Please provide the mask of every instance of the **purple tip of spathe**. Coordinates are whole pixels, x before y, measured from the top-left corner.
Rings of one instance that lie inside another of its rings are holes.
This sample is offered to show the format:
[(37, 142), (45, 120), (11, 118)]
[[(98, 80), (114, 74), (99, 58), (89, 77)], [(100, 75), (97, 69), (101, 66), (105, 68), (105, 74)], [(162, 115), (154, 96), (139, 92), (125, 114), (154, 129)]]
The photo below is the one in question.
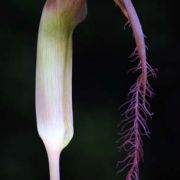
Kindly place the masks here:
[(153, 90), (149, 82), (149, 77), (156, 77), (156, 71), (148, 64), (146, 56), (146, 52), (145, 37), (143, 33), (142, 27), (138, 17), (135, 9), (131, 1), (132, 0), (114, 0), (119, 7), (125, 11), (126, 16), (128, 19), (128, 23), (132, 29), (136, 45), (135, 51), (132, 53), (131, 58), (133, 57), (133, 62), (138, 61), (137, 67), (133, 67), (128, 71), (139, 72), (139, 75), (135, 83), (131, 86), (130, 91), (128, 95), (128, 102), (121, 106), (126, 109), (123, 115), (123, 119), (119, 125), (121, 130), (120, 134), (121, 136), (118, 140), (121, 144), (119, 148), (120, 150), (124, 150), (127, 154), (127, 155), (123, 160), (118, 162), (118, 166), (121, 166), (119, 172), (121, 172), (127, 169), (128, 173), (125, 180), (139, 180), (139, 164), (143, 156), (143, 148), (142, 135), (150, 136), (149, 130), (147, 124), (147, 118), (153, 115), (150, 111), (150, 105), (148, 99), (154, 95)]

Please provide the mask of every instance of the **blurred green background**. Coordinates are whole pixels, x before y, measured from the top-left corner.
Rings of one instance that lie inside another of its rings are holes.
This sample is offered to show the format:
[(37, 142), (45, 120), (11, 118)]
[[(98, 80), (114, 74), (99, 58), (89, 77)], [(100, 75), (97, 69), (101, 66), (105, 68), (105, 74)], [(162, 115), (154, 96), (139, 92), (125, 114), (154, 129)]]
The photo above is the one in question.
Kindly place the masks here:
[[(125, 173), (117, 174), (116, 163), (121, 158), (122, 154), (118, 153), (116, 141), (118, 137), (117, 123), (121, 121), (119, 106), (126, 101), (128, 89), (135, 79), (133, 75), (126, 75), (128, 69), (135, 65), (131, 63), (128, 57), (135, 47), (133, 37), (130, 29), (123, 29), (126, 20), (115, 5), (112, 0), (88, 0), (88, 17), (76, 30), (74, 34), (73, 86), (74, 125), (75, 131), (75, 135), (69, 146), (63, 151), (61, 159), (61, 172), (62, 180), (124, 180)], [(34, 101), (36, 46), (38, 27), (44, 0), (12, 0), (10, 1), (1, 1), (0, 12), (0, 121), (0, 180), (49, 180), (47, 158), (45, 150), (36, 130), (35, 105)], [(144, 138), (144, 162), (141, 163), (140, 172), (141, 180), (165, 180), (180, 179), (179, 175), (180, 169), (179, 165), (180, 159), (180, 129), (179, 113), (180, 103), (180, 77), (179, 73), (180, 63), (180, 59), (179, 55), (180, 49), (179, 27), (180, 23), (178, 16), (179, 9), (177, 1), (173, 0), (169, 1), (157, 0), (146, 1), (144, 0), (133, 0), (143, 26), (144, 31), (147, 37), (148, 57), (150, 64), (159, 69), (158, 78), (150, 81), (157, 95), (151, 101), (153, 112), (155, 112), (153, 119), (148, 121), (151, 133), (151, 139)]]

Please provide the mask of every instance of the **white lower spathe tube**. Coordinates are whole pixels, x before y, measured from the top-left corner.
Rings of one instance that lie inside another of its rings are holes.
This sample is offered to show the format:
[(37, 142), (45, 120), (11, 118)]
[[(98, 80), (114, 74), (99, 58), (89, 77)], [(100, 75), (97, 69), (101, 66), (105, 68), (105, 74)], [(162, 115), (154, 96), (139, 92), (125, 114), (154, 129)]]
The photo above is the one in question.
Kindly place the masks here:
[(50, 176), (51, 180), (60, 180), (59, 169), (59, 157), (61, 152), (64, 148), (69, 143), (73, 136), (73, 124), (72, 101), (72, 33), (76, 25), (84, 19), (86, 15), (86, 5), (85, 0), (47, 0), (43, 10), (39, 29), (37, 53), (36, 74), (36, 112), (38, 132), (46, 148), (48, 156), (49, 162)]

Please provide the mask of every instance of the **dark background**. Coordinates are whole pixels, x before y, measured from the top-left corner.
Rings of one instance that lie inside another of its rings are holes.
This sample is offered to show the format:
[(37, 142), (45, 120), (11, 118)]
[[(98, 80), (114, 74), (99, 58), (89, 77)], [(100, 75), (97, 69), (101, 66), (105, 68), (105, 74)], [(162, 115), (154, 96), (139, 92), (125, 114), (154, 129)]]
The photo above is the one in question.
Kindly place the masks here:
[[(135, 47), (133, 37), (130, 29), (123, 29), (126, 20), (115, 5), (112, 0), (92, 0), (88, 1), (89, 11), (88, 17), (76, 30), (74, 34), (73, 85), (74, 124), (75, 132), (74, 138), (62, 154), (61, 161), (61, 170), (62, 180), (93, 180), (123, 180), (125, 173), (117, 174), (116, 164), (117, 160), (121, 159), (121, 153), (117, 153), (117, 123), (121, 120), (119, 106), (126, 101), (127, 93), (130, 86), (135, 80), (131, 74), (127, 76), (126, 71), (133, 66), (128, 57)], [(39, 21), (44, 1), (42, 0), (10, 0), (12, 1), (1, 1), (0, 12), (0, 130), (0, 180), (46, 180), (49, 178), (47, 156), (43, 145), (36, 131), (35, 104), (34, 106), (35, 76), (36, 44)], [(147, 37), (148, 55), (148, 59), (151, 65), (159, 69), (158, 78), (150, 81), (155, 91), (156, 95), (151, 101), (152, 107), (154, 114), (153, 119), (148, 121), (151, 133), (151, 139), (144, 138), (144, 162), (141, 163), (140, 172), (141, 180), (165, 180), (180, 179), (179, 175), (180, 149), (180, 94), (180, 78), (179, 74), (180, 70), (180, 47), (179, 28), (180, 22), (178, 18), (179, 7), (177, 1), (173, 0), (169, 1), (159, 0), (133, 0), (134, 4), (136, 8), (142, 23), (144, 31)]]

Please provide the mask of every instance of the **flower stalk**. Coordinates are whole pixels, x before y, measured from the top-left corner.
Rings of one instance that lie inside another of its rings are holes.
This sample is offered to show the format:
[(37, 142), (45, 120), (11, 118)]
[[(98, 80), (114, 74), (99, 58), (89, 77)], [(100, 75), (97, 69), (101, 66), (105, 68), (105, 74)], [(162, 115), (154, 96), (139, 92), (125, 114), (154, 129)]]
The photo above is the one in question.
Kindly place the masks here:
[(50, 177), (51, 180), (60, 180), (59, 169), (59, 159), (61, 151), (68, 145), (73, 136), (73, 123), (72, 100), (72, 33), (77, 24), (81, 22), (86, 16), (86, 0), (47, 0), (44, 6), (41, 19), (39, 30), (37, 50), (36, 77), (36, 112), (38, 132), (44, 144), (47, 151), (49, 163)]

